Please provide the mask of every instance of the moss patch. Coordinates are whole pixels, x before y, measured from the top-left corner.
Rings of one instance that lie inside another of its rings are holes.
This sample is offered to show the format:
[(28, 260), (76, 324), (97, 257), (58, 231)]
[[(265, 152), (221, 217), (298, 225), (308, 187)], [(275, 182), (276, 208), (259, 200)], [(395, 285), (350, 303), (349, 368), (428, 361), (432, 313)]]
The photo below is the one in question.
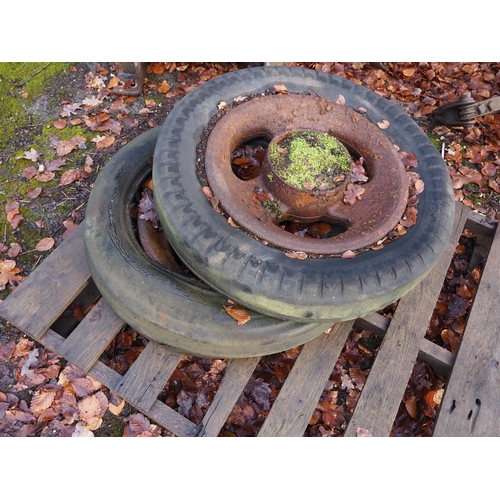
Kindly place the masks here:
[(296, 131), (289, 135), (279, 142), (270, 144), (270, 157), (274, 170), (285, 182), (298, 189), (305, 190), (317, 190), (324, 191), (333, 189), (343, 182), (346, 176), (351, 170), (351, 157), (343, 145), (334, 137), (324, 133), (309, 131)]
[(29, 125), (29, 115), (27, 108), (46, 88), (54, 77), (65, 71), (69, 71), (70, 63), (54, 63), (32, 62), (17, 63), (13, 62), (0, 62), (0, 127), (2, 131), (0, 138), (0, 150), (4, 149), (6, 145), (15, 135), (18, 130)]

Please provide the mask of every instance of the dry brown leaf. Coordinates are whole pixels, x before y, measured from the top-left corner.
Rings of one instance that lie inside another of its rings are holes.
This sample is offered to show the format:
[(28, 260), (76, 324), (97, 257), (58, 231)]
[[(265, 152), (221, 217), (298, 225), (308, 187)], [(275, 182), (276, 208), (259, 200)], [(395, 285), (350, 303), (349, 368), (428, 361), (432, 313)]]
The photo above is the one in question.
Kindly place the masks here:
[(47, 251), (51, 249), (54, 245), (55, 244), (55, 240), (50, 237), (46, 237), (48, 238), (44, 238), (37, 243), (36, 247), (35, 247), (37, 251)]
[(286, 94), (288, 94), (288, 91), (285, 85), (283, 84), (276, 84), (270, 89), (277, 93)]
[(55, 172), (41, 172), (35, 176), (35, 180), (42, 183), (51, 181), (52, 180), (55, 178)]
[(53, 124), (56, 129), (61, 130), (65, 128), (67, 124), (66, 120), (65, 120), (61, 118), (60, 119), (56, 119)]
[(304, 252), (298, 251), (299, 252), (293, 251), (285, 251), (284, 253), (286, 257), (302, 260), (304, 260), (308, 258), (308, 254)]
[(5, 209), (8, 222), (9, 222), (13, 229), (16, 229), (24, 218), (19, 211), (20, 204), (16, 201), (10, 201), (5, 205)]
[(10, 246), (10, 248), (7, 254), (10, 259), (17, 257), (22, 251), (22, 248), (20, 244), (16, 243), (12, 243)]
[(361, 197), (365, 191), (365, 189), (359, 185), (357, 185), (350, 183), (345, 190), (343, 200), (345, 204), (353, 205), (357, 200), (361, 199)]
[(87, 424), (87, 427), (91, 430), (95, 430), (99, 428), (102, 423), (101, 410), (101, 406), (98, 397), (95, 395), (91, 395), (82, 400), (78, 404), (78, 410), (80, 419)]
[(163, 82), (161, 82), (157, 89), (159, 93), (165, 94), (166, 93), (170, 90), (171, 87), (165, 79)]
[(110, 402), (109, 401), (108, 407), (109, 411), (116, 416), (120, 415), (120, 414), (123, 409), (125, 404), (125, 400), (121, 399), (121, 402), (117, 405), (115, 405)]
[(68, 185), (72, 183), (77, 179), (80, 178), (80, 171), (74, 169), (70, 169), (63, 173), (61, 177), (60, 184), (59, 182), (58, 187), (64, 186)]
[(30, 406), (30, 410), (35, 416), (51, 406), (56, 396), (56, 391), (52, 390), (48, 391), (42, 388), (33, 395)]
[(113, 76), (108, 83), (107, 88), (110, 89), (114, 88), (115, 87), (119, 84), (120, 80), (121, 79), (116, 76)]
[(417, 416), (417, 399), (415, 396), (411, 396), (404, 402), (406, 410), (408, 413), (412, 418), (416, 418)]
[(27, 191), (27, 196), (31, 199), (35, 199), (41, 194), (42, 190), (41, 188), (37, 187), (35, 188), (29, 188)]
[(99, 149), (107, 148), (111, 146), (115, 141), (115, 137), (110, 135), (111, 136), (101, 136), (101, 138), (97, 141), (94, 139), (91, 141), (96, 142), (96, 147)]
[(247, 311), (243, 307), (232, 305), (234, 306), (224, 306), (225, 310), (231, 317), (237, 321), (238, 325), (242, 325), (251, 320), (251, 317)]
[(355, 257), (356, 255), (356, 253), (355, 252), (351, 250), (348, 250), (344, 252), (341, 257), (345, 259), (350, 259)]
[(28, 159), (35, 162), (38, 160), (39, 156), (38, 152), (33, 148), (31, 148), (30, 151), (24, 151), (24, 155), (22, 155), (15, 158), (17, 159)]
[(69, 141), (60, 141), (56, 148), (56, 151), (59, 156), (64, 156), (68, 154), (78, 147), (77, 146), (77, 145), (72, 143)]
[(373, 437), (371, 433), (366, 429), (359, 426), (355, 426), (357, 427), (356, 432), (356, 436), (359, 437)]
[(26, 167), (21, 174), (21, 175), (23, 178), (28, 180), (34, 177), (38, 172), (38, 171), (37, 167), (33, 166), (28, 166), (30, 167)]

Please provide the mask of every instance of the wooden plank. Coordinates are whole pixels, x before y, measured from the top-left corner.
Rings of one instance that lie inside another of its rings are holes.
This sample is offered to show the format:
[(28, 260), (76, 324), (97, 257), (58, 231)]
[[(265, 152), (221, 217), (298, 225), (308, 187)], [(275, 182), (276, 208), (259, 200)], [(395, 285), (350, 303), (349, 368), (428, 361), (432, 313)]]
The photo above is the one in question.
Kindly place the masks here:
[[(112, 389), (120, 384), (123, 376), (118, 373), (100, 361), (97, 361), (87, 373), (107, 387), (107, 388)], [(57, 353), (60, 353), (60, 348), (64, 342), (65, 339), (51, 329), (49, 329), (44, 335), (41, 340), (41, 343), (47, 348)]]
[(259, 356), (254, 358), (232, 359), (228, 360), (223, 380), (201, 424), (197, 435), (201, 437), (216, 437), (224, 424), (260, 360)]
[(353, 325), (353, 320), (334, 325), (329, 333), (325, 333), (304, 345), (268, 415), (258, 435), (260, 437), (282, 436), (293, 437), (298, 437), (302, 436), (314, 411)]
[(172, 351), (166, 347), (153, 341), (149, 341), (146, 347), (129, 369), (118, 386), (114, 389), (119, 395), (139, 409), (143, 411), (149, 411), (156, 399), (158, 395), (163, 389), (171, 375), (184, 355)]
[(389, 436), (396, 415), (419, 351), (421, 339), (425, 336), (426, 330), (458, 241), (470, 212), (468, 208), (456, 205), (454, 225), (450, 239), (441, 257), (433, 269), (421, 283), (400, 299), (396, 312), (386, 333), (379, 352), (376, 357), (344, 436), (356, 436), (357, 427), (366, 429), (374, 436)]
[(156, 400), (150, 410), (144, 413), (150, 418), (156, 421), (160, 425), (180, 437), (194, 437), (198, 431), (198, 426), (193, 423), (160, 401)]
[(500, 280), (500, 232), (497, 230), (476, 294), (456, 359), (455, 366), (448, 382), (434, 431), (434, 436), (500, 436), (500, 323), (497, 318), (500, 307), (500, 299), (498, 291)]
[(116, 314), (113, 310), (102, 297), (99, 301), (84, 318), (77, 327), (65, 341), (60, 348), (60, 353), (64, 358), (78, 366), (85, 371), (88, 371), (99, 358), (109, 344), (125, 324)]
[(355, 319), (354, 327), (364, 329), (372, 332), (378, 335), (384, 335), (387, 330), (390, 323), (391, 319), (386, 317), (381, 314), (374, 312), (362, 318)]
[(456, 356), (449, 351), (442, 347), (422, 337), (418, 357), (422, 361), (423, 361), (429, 364), (435, 372), (445, 377), (449, 375), (454, 364)]
[(90, 276), (85, 257), (83, 239), (85, 232), (82, 223), (71, 235), (34, 270), (29, 277), (18, 286), (0, 305), (0, 315), (32, 338), (37, 339), (45, 332), (89, 282)]

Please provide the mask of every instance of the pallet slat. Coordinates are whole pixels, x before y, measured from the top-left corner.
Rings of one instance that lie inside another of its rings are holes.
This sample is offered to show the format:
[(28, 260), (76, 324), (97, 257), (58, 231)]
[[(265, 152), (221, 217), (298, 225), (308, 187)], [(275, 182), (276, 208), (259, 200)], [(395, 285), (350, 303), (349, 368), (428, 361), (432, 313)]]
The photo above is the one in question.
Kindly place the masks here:
[(218, 435), (226, 420), (253, 373), (260, 359), (259, 357), (232, 359), (227, 361), (226, 370), (224, 377), (220, 386), (216, 393), (211, 405), (206, 414), (201, 424), (197, 434), (200, 437), (214, 437)]
[(366, 429), (374, 436), (389, 436), (397, 412), (418, 354), (421, 340), (425, 335), (428, 323), (433, 311), (447, 271), (470, 210), (465, 207), (457, 207), (452, 234), (443, 254), (435, 266), (422, 282), (400, 299), (398, 306), (364, 386), (344, 436), (356, 436), (358, 427)]
[(352, 328), (353, 321), (334, 324), (329, 334), (325, 333), (304, 345), (268, 415), (258, 435), (260, 437), (278, 436), (289, 437), (299, 437), (303, 435), (338, 358)]
[(125, 324), (116, 314), (102, 297), (61, 346), (59, 352), (62, 356), (71, 361), (85, 371), (88, 371), (99, 358), (109, 344)]
[(500, 232), (497, 231), (488, 257), (457, 355), (455, 365), (446, 389), (441, 408), (434, 432), (434, 436), (500, 436), (500, 324), (498, 320), (500, 301), (498, 294), (498, 286), (500, 282)]
[(36, 268), (27, 279), (20, 284), (0, 305), (0, 315), (6, 317), (8, 321), (25, 333), (35, 339), (39, 339), (42, 335), (63, 312), (88, 283), (90, 278), (90, 274), (86, 262), (83, 243), (84, 231), (82, 223), (69, 237)]
[(118, 386), (113, 389), (128, 401), (134, 401), (134, 405), (138, 408), (144, 411), (149, 411), (156, 400), (157, 396), (163, 389), (171, 375), (184, 355), (173, 352), (168, 348), (153, 341), (149, 341), (145, 348), (129, 369)]

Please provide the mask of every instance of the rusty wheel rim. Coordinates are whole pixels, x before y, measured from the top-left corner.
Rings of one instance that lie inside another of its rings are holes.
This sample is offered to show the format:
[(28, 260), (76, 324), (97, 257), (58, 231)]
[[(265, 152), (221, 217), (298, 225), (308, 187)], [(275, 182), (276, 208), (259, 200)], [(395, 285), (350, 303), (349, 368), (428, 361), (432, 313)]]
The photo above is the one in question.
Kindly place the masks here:
[[(394, 145), (381, 129), (356, 111), (323, 98), (299, 94), (282, 94), (256, 98), (234, 108), (219, 120), (208, 138), (205, 156), (205, 169), (208, 183), (213, 193), (218, 199), (223, 210), (236, 224), (259, 240), (287, 251), (301, 252), (318, 256), (330, 256), (339, 255), (348, 250), (358, 251), (375, 245), (395, 227), (403, 215), (408, 199), (408, 179), (404, 165)], [(252, 179), (242, 180), (233, 173), (231, 162), (233, 150), (252, 139), (263, 138), (270, 142), (296, 130), (308, 130), (330, 134), (339, 140), (355, 158), (363, 156), (368, 179), (363, 185), (365, 192), (352, 206), (343, 202), (343, 194), (349, 183), (348, 179), (332, 191), (322, 192), (294, 189), (282, 182), (276, 182), (276, 176), (269, 176), (272, 165), (268, 158), (261, 171)], [(285, 231), (278, 225), (284, 221), (314, 222), (325, 221), (343, 230), (330, 239), (303, 238)], [(271, 210), (261, 203), (254, 203), (255, 193), (268, 192), (280, 210)]]

